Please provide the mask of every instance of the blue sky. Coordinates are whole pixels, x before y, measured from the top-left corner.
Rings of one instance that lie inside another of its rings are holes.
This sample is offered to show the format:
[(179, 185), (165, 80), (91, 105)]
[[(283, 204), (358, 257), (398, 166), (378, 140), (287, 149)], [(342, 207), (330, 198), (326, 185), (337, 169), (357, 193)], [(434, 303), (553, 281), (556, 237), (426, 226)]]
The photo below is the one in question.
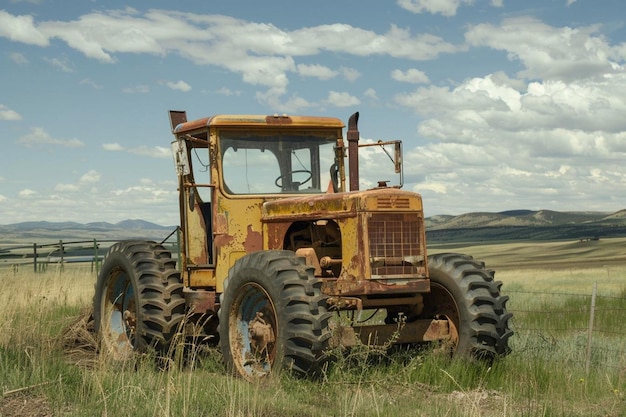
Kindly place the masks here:
[[(626, 207), (626, 4), (621, 0), (409, 0), (387, 1), (361, 0), (301, 2), (288, 1), (124, 2), (28, 0), (2, 0), (0, 8), (0, 225), (33, 220), (93, 222), (139, 218), (165, 225), (178, 224), (175, 172), (170, 151), (169, 109), (186, 110), (190, 119), (225, 113), (273, 114), (278, 113), (336, 116), (344, 120), (359, 110), (362, 139), (404, 140), (405, 188), (423, 194), (426, 215), (521, 209), (614, 212)], [(376, 181), (377, 167), (365, 159), (360, 169), (365, 182)]]

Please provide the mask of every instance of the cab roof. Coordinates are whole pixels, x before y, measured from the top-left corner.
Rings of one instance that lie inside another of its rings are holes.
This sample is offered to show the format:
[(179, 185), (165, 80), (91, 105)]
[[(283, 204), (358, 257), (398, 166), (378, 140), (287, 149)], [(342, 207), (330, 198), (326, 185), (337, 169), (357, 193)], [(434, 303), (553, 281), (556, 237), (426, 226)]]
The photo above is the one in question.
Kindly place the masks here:
[(185, 120), (173, 127), (173, 133), (178, 134), (193, 131), (207, 127), (267, 127), (271, 126), (276, 127), (290, 127), (337, 128), (341, 129), (346, 126), (340, 119), (332, 117), (306, 116), (268, 115), (216, 115), (191, 121)]

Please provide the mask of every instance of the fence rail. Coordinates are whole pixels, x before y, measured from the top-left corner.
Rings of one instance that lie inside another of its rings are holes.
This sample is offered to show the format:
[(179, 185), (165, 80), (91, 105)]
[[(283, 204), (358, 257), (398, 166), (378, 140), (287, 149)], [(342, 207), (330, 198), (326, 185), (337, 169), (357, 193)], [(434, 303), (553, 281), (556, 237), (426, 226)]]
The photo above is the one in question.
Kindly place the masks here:
[[(62, 268), (67, 263), (90, 263), (93, 270), (98, 272), (102, 259), (111, 245), (124, 239), (91, 239), (87, 240), (58, 241), (54, 243), (18, 245), (12, 246), (4, 245), (0, 246), (0, 268), (11, 268), (16, 271), (25, 266), (32, 265), (33, 271), (36, 273), (45, 271), (49, 265), (58, 265)], [(178, 253), (178, 229), (176, 229), (165, 238), (160, 243), (172, 248), (172, 252)]]

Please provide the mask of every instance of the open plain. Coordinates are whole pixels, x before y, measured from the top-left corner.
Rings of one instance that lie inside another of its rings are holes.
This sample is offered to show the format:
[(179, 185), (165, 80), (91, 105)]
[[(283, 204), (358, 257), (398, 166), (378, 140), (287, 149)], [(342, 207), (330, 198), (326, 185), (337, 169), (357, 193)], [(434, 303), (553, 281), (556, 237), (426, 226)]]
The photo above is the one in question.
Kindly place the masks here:
[[(384, 416), (626, 416), (626, 331), (622, 325), (626, 307), (626, 238), (577, 241), (494, 243), (432, 246), (430, 252), (454, 251), (471, 254), (496, 270), (496, 279), (503, 281), (502, 292), (510, 296), (508, 310), (514, 314), (511, 324), (516, 333), (511, 341), (513, 353), (491, 365), (450, 359), (427, 349), (382, 353), (363, 346), (341, 355), (320, 381), (302, 380), (283, 374), (253, 385), (225, 374), (218, 349), (186, 347), (187, 364), (157, 371), (151, 358), (140, 358), (131, 367), (113, 363), (96, 355), (93, 335), (88, 328), (95, 276), (87, 265), (50, 266), (44, 274), (23, 268), (17, 271), (7, 267), (0, 268), (0, 416)], [(594, 283), (596, 290), (594, 327), (590, 328), (590, 308)]]

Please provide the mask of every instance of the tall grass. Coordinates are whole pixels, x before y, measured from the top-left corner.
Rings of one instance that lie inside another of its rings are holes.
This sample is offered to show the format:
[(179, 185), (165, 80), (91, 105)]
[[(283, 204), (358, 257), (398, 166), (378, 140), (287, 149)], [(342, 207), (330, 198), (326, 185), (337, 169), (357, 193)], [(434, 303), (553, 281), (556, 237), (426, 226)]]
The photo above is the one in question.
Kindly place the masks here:
[[(89, 270), (74, 267), (38, 274), (0, 270), (0, 391), (0, 415), (10, 415), (12, 399), (19, 397), (26, 401), (45, 400), (53, 415), (74, 416), (306, 416), (583, 416), (595, 415), (623, 416), (626, 409), (626, 371), (622, 358), (611, 358), (596, 351), (592, 371), (586, 375), (583, 367), (585, 332), (586, 325), (589, 312), (577, 303), (592, 293), (590, 283), (598, 280), (600, 294), (617, 296), (612, 307), (622, 310), (626, 269), (610, 269), (611, 283), (606, 281), (606, 267), (595, 270), (511, 270), (496, 274), (511, 297), (509, 309), (518, 311), (512, 324), (519, 332), (512, 340), (513, 354), (491, 364), (454, 360), (428, 350), (406, 350), (383, 354), (362, 346), (340, 356), (320, 381), (301, 380), (282, 373), (260, 383), (251, 384), (225, 374), (218, 351), (213, 348), (197, 352), (191, 367), (173, 366), (164, 371), (158, 371), (150, 357), (140, 358), (134, 366), (121, 366), (94, 355), (89, 362), (71, 356), (60, 342), (63, 332), (91, 303), (95, 278)], [(607, 333), (602, 335), (611, 345), (609, 352), (624, 352), (624, 336)], [(596, 318), (610, 329), (622, 330), (619, 318), (610, 316)], [(576, 293), (584, 296), (552, 296), (548, 293)], [(572, 316), (557, 313), (562, 309), (573, 310)]]

